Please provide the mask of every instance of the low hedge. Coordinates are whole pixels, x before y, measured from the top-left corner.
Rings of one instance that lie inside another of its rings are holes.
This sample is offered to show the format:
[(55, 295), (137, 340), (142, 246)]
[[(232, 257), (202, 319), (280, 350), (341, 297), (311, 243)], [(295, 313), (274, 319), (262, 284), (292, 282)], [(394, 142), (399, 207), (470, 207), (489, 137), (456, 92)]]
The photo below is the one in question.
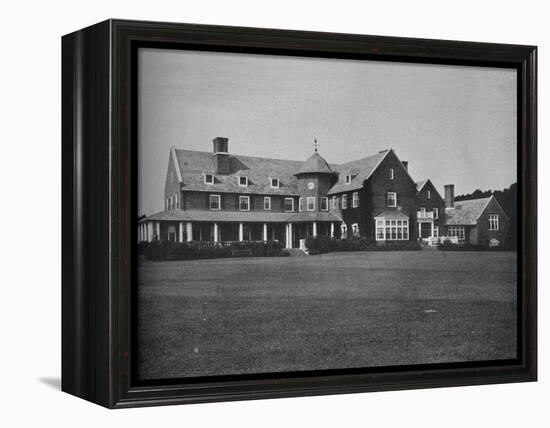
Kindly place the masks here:
[(181, 243), (170, 241), (163, 241), (157, 240), (150, 242), (143, 242), (138, 245), (138, 254), (142, 254), (147, 260), (156, 261), (168, 261), (219, 258), (240, 257), (244, 256), (259, 257), (275, 257), (289, 255), (283, 249), (282, 243), (272, 241), (264, 242), (225, 242), (221, 243), (207, 242), (191, 242)]
[(310, 255), (322, 254), (332, 252), (359, 251), (399, 251), (420, 250), (421, 246), (418, 242), (414, 241), (393, 242), (389, 241), (383, 242), (373, 242), (363, 238), (340, 239), (325, 237), (318, 237), (308, 236), (305, 241), (305, 245)]
[(510, 251), (515, 249), (509, 246), (505, 245), (500, 245), (497, 247), (489, 247), (489, 245), (475, 245), (468, 243), (461, 243), (457, 244), (449, 241), (445, 241), (440, 243), (437, 248), (442, 251)]

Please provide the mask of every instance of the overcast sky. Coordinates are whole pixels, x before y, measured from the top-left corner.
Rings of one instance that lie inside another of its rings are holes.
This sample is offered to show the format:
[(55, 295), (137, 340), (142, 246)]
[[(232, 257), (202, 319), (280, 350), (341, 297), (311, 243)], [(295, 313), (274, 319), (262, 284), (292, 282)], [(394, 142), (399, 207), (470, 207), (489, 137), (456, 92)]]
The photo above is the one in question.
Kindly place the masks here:
[(444, 184), (455, 183), (455, 194), (469, 193), (477, 189), (503, 189), (516, 181), (516, 70), (508, 69), (293, 57), (155, 49), (140, 49), (138, 93), (139, 119), (139, 214), (151, 214), (163, 209), (163, 193), (170, 146), (207, 152), (212, 150), (212, 139), (217, 136), (229, 137), (229, 153), (306, 161), (313, 151), (313, 141), (317, 137), (320, 152), (329, 163), (340, 163), (365, 157), (387, 148), (393, 148), (400, 159), (409, 161), (409, 170), (415, 182), (430, 178), (442, 194)]

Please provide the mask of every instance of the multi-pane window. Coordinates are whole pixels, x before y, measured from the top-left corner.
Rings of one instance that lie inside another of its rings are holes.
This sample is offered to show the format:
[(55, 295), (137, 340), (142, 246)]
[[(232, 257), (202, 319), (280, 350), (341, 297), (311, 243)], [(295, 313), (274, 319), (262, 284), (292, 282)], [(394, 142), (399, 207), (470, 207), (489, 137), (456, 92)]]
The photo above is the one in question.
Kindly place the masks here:
[(343, 195), (342, 196), (342, 210), (348, 209), (347, 208), (347, 195), (345, 194)]
[(270, 183), (271, 187), (274, 188), (279, 188), (279, 179), (277, 178), (271, 178)]
[(321, 197), (320, 199), (321, 207), (321, 211), (328, 211), (328, 198), (326, 197)]
[(396, 207), (397, 205), (397, 193), (395, 192), (387, 192), (386, 195), (386, 206), (389, 207)]
[(250, 197), (248, 196), (239, 196), (239, 210), (242, 211), (249, 211), (250, 209)]
[(210, 210), (220, 210), (221, 208), (221, 196), (219, 195), (210, 195), (209, 198), (209, 206)]
[(352, 180), (352, 176), (351, 174), (347, 174), (346, 176), (345, 174), (345, 184), (350, 184)]
[(307, 211), (315, 211), (315, 202), (316, 198), (314, 197), (307, 197)]
[(434, 219), (438, 219), (439, 217), (439, 209), (436, 207), (434, 207), (433, 210), (433, 215)]
[(465, 230), (464, 226), (449, 226), (447, 229), (447, 236), (450, 237), (458, 237), (459, 240), (465, 240)]
[(427, 190), (427, 199), (431, 199), (431, 191), (429, 190)]
[(439, 228), (438, 226), (434, 226), (433, 229), (433, 234), (432, 234), (435, 238), (439, 237)]
[(285, 198), (284, 201), (284, 210), (288, 212), (290, 212), (294, 211), (294, 199), (292, 198)]
[(359, 207), (359, 194), (358, 192), (354, 192), (352, 195), (352, 207), (355, 208)]
[(376, 221), (376, 240), (380, 241), (391, 240), (389, 241), (398, 240), (409, 240), (409, 223), (408, 219), (377, 218)]
[(337, 196), (333, 196), (332, 199), (332, 208), (335, 212), (338, 208), (338, 198)]
[(300, 197), (298, 201), (299, 202), (299, 206), (298, 208), (299, 212), (302, 212), (303, 210), (303, 198)]
[(389, 170), (389, 179), (392, 180), (394, 179), (394, 170), (395, 169), (391, 168)]
[(238, 178), (238, 182), (239, 186), (244, 187), (248, 186), (248, 177), (244, 176), (239, 176)]
[(271, 210), (271, 197), (264, 197), (264, 210)]
[(212, 174), (205, 174), (204, 176), (204, 180), (205, 184), (214, 184), (214, 175)]
[(493, 231), (499, 230), (499, 215), (497, 214), (489, 214), (489, 230), (495, 230)]

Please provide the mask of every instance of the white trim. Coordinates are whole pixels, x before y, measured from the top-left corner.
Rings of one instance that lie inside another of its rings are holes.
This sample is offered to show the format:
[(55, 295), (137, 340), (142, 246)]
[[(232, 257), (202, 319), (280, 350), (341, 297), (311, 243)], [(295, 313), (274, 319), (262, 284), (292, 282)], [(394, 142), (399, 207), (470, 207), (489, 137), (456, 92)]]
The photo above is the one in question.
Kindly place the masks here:
[(432, 211), (433, 211), (433, 216), (434, 220), (440, 219), (439, 218), (439, 211), (438, 207), (434, 207)]
[[(316, 197), (312, 196), (308, 196), (306, 200), (306, 210), (309, 211), (315, 211), (316, 207)], [(313, 207), (314, 208), (310, 209), (309, 203), (310, 205), (310, 200), (313, 201)]]
[[(220, 211), (221, 209), (221, 195), (217, 194), (212, 194), (210, 195), (209, 196), (209, 210)], [(212, 199), (213, 197), (217, 197), (218, 201), (218, 208), (212, 208)]]
[(298, 211), (301, 212), (303, 211), (303, 199), (304, 198), (300, 197), (298, 199)]
[(429, 188), (427, 191), (426, 197), (431, 200), (431, 192)]
[[(250, 211), (250, 196), (240, 195), (239, 196), (239, 202), (238, 200), (239, 207), (239, 211)], [(248, 202), (248, 208), (246, 209), (242, 209), (241, 206), (241, 198), (246, 198), (246, 199)]]
[[(353, 178), (352, 174), (346, 174), (345, 177), (345, 185), (347, 185), (351, 184), (351, 183), (353, 179)], [(349, 182), (348, 180), (349, 177)]]
[[(271, 197), (269, 196), (264, 196), (264, 210), (270, 211), (271, 209)], [(266, 200), (268, 203), (268, 208), (266, 208)]]
[[(328, 197), (324, 196), (326, 197), (320, 197), (320, 210), (323, 211), (329, 211), (329, 201)], [(326, 201), (326, 207), (324, 210), (323, 207), (323, 201)]]
[[(269, 179), (270, 187), (273, 188), (280, 188), (280, 180), (281, 179), (277, 178), (270, 177)], [(275, 186), (273, 186), (273, 180), (275, 180), (277, 181), (277, 185)]]
[(357, 191), (352, 193), (352, 208), (356, 208), (359, 207), (359, 192)]
[[(389, 207), (397, 207), (397, 192), (386, 192), (386, 206)], [(395, 204), (394, 205), (390, 205), (388, 204), (390, 199), (389, 196), (389, 195), (393, 195), (395, 196), (394, 199)]]
[[(491, 231), (499, 231), (500, 222), (499, 221), (499, 214), (495, 213), (489, 213), (488, 216), (489, 227), (488, 230)], [(492, 223), (495, 223), (496, 227), (497, 228), (492, 228)], [(494, 216), (497, 217), (492, 219), (492, 218), (490, 217)]]
[[(215, 175), (211, 173), (205, 173), (203, 174), (204, 180), (204, 184), (213, 185), (215, 181)], [(207, 176), (211, 176), (212, 177), (212, 181), (211, 182), (207, 181)]]
[[(284, 212), (294, 212), (294, 198), (289, 197), (285, 197), (283, 203), (283, 208)], [(287, 210), (286, 207), (286, 202), (287, 200), (291, 200), (292, 202), (292, 208), (291, 210)]]
[[(247, 176), (237, 176), (237, 183), (239, 187), (248, 187), (249, 181)], [(244, 178), (246, 180), (246, 184), (241, 184), (241, 178)]]
[(343, 210), (348, 209), (347, 196), (347, 194), (343, 194), (342, 196), (341, 205), (341, 209)]
[[(409, 219), (386, 217), (375, 217), (375, 241), (406, 241), (410, 240), (410, 228)], [(379, 229), (382, 229), (382, 237), (379, 237), (378, 232)], [(392, 229), (395, 229), (395, 238), (391, 238), (393, 233)], [(387, 236), (387, 231), (388, 227), (390, 230), (390, 237)], [(401, 234), (401, 238), (398, 238), (397, 235), (400, 230)], [(395, 221), (395, 225), (390, 224), (393, 221)], [(405, 236), (405, 230), (406, 232), (406, 239)], [(398, 224), (399, 221), (402, 224)], [(389, 225), (386, 223), (389, 222)]]
[(394, 180), (394, 168), (390, 168), (389, 171), (390, 173), (389, 176), (390, 174), (389, 178), (390, 180)]
[(180, 183), (184, 182), (183, 181), (179, 163), (177, 159), (177, 156), (175, 147), (170, 147), (171, 158), (174, 163), (174, 165), (176, 172), (176, 176), (179, 182)]

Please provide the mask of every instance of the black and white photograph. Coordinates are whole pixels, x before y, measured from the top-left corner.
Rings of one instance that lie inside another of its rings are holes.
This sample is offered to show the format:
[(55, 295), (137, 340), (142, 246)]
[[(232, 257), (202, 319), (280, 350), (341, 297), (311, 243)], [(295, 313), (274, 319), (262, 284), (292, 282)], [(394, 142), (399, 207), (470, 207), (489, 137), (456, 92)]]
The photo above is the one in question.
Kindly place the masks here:
[(360, 60), (140, 47), (137, 56), (137, 302), (137, 379), (150, 380), (350, 369), (514, 361), (518, 359), (518, 202), (517, 198), (518, 132), (517, 70), (513, 68)]

